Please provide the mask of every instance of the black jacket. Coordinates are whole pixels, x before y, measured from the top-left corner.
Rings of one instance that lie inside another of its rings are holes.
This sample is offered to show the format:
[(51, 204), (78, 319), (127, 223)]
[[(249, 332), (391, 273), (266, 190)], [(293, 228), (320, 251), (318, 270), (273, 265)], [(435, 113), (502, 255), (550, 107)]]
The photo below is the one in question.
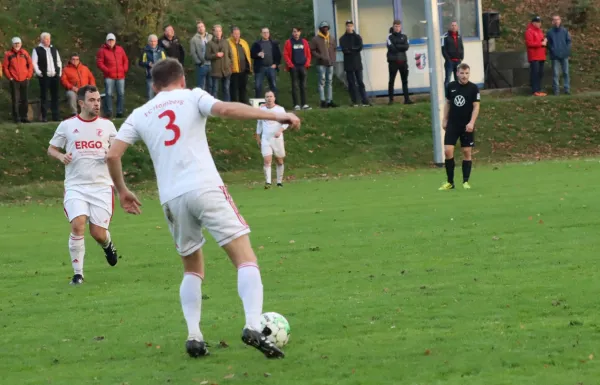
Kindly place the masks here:
[(185, 53), (184, 49), (179, 40), (177, 36), (174, 36), (171, 41), (164, 35), (159, 41), (159, 46), (164, 49), (167, 57), (175, 58), (183, 65), (184, 63)]
[[(258, 54), (262, 49), (260, 45), (260, 39), (252, 44), (250, 51), (250, 55), (254, 62), (253, 67), (257, 70), (263, 66), (263, 60)], [(280, 47), (278, 42), (270, 39), (269, 40), (272, 46), (273, 64), (277, 65), (277, 69), (279, 69), (279, 65), (281, 64), (282, 56)]]
[(460, 34), (457, 35), (458, 48), (453, 36), (448, 32), (443, 36), (442, 53), (446, 61), (450, 61), (453, 59), (457, 59), (461, 61), (464, 59), (464, 48), (462, 38)]
[(361, 57), (361, 52), (363, 48), (363, 43), (362, 39), (360, 35), (355, 33), (345, 33), (339, 40), (339, 44), (342, 49), (344, 60), (344, 70), (350, 72), (355, 71), (359, 71), (363, 70), (362, 62)]
[(402, 61), (407, 62), (407, 57), (406, 53), (409, 48), (409, 43), (408, 38), (405, 34), (399, 33), (394, 33), (392, 28), (390, 28), (390, 33), (387, 40), (387, 62), (395, 62)]

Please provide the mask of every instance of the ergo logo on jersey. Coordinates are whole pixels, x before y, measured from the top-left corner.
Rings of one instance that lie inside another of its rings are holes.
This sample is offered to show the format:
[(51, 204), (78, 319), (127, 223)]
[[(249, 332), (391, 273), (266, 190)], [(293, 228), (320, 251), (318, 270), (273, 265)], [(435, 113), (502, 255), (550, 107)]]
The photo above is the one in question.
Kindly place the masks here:
[(75, 141), (75, 147), (77, 150), (88, 149), (102, 149), (104, 144), (100, 141), (89, 140), (91, 141)]

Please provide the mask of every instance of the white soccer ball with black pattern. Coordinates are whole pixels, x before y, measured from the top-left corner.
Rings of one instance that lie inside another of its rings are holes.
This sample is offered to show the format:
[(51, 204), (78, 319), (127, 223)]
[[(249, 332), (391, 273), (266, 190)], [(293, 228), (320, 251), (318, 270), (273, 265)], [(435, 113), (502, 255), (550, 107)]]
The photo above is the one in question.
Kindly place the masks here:
[(280, 314), (275, 312), (268, 312), (261, 315), (261, 326), (262, 332), (267, 338), (270, 341), (280, 348), (284, 346), (288, 343), (290, 336), (290, 325), (286, 318)]

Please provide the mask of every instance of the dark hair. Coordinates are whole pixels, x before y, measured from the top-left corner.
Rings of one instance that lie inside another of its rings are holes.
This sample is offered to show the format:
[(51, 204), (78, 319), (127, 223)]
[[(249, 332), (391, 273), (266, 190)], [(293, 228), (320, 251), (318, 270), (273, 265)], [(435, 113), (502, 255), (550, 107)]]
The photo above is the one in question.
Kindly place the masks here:
[(171, 58), (167, 58), (159, 61), (153, 65), (151, 72), (152, 80), (156, 88), (160, 89), (165, 88), (169, 86), (177, 81), (184, 76), (184, 70), (182, 66), (177, 59)]
[(234, 26), (231, 27), (231, 32), (233, 32), (237, 30), (241, 30), (240, 29), (239, 27), (234, 25)]
[(164, 24), (163, 31), (164, 31), (169, 27), (173, 27), (172, 24), (166, 24), (165, 26)]
[(302, 32), (302, 28), (300, 27), (294, 27), (291, 29), (295, 30), (294, 29), (300, 32)]
[(459, 64), (457, 68), (457, 72), (459, 70), (470, 70), (470, 66), (466, 63), (462, 62), (464, 63)]
[(79, 57), (81, 56), (77, 53), (75, 52), (71, 54), (70, 57), (71, 58), (75, 57)]
[(98, 92), (98, 88), (95, 86), (91, 85), (87, 85), (78, 89), (77, 96), (77, 100), (80, 101), (85, 101), (86, 94), (89, 93), (93, 93)]
[(402, 25), (402, 24), (401, 20), (397, 19), (395, 19), (393, 23), (393, 25)]

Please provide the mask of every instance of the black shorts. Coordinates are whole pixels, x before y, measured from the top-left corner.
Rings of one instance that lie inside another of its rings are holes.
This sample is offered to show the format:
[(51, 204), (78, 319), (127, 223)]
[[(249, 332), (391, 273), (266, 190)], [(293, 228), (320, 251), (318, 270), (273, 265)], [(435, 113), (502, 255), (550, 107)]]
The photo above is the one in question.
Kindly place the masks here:
[(474, 132), (466, 132), (466, 128), (460, 129), (453, 128), (448, 126), (445, 134), (444, 141), (444, 145), (448, 145), (455, 146), (459, 138), (460, 140), (462, 148), (474, 147), (475, 144), (474, 139)]

